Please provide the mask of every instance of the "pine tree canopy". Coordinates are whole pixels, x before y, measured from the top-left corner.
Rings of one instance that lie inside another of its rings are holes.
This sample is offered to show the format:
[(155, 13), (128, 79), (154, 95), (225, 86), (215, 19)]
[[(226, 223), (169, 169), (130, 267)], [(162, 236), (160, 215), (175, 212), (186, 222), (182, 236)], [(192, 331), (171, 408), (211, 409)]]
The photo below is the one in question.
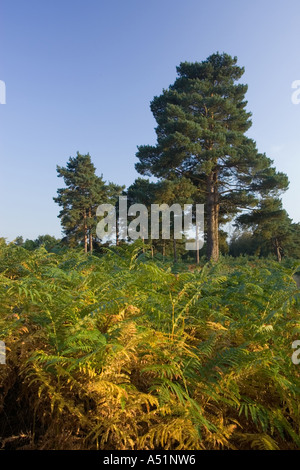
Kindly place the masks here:
[(157, 123), (156, 131), (158, 143), (154, 146), (146, 145), (138, 147), (136, 168), (139, 173), (168, 179), (186, 177), (196, 186), (199, 197), (205, 205), (207, 221), (207, 254), (209, 258), (218, 259), (218, 230), (220, 221), (232, 218), (243, 208), (256, 206), (260, 195), (269, 194), (275, 195), (289, 186), (286, 174), (276, 172), (272, 160), (257, 150), (255, 142), (245, 135), (251, 125), (251, 113), (246, 110), (247, 102), (245, 98), (248, 86), (238, 82), (244, 73), (244, 68), (237, 65), (237, 58), (224, 53), (216, 53), (199, 63), (182, 62), (177, 69), (178, 76), (174, 83), (159, 96), (155, 96), (151, 104), (151, 110)]

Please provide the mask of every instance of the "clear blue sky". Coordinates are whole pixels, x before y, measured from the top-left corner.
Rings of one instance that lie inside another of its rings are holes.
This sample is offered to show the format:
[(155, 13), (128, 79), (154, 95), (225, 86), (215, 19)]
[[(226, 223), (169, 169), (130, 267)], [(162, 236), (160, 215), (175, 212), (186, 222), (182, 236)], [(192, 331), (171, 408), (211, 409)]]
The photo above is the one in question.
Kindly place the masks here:
[(202, 61), (216, 51), (237, 55), (239, 65), (246, 67), (242, 82), (248, 84), (248, 108), (253, 114), (253, 126), (248, 133), (257, 143), (258, 149), (272, 158), (277, 169), (288, 174), (291, 187), (283, 197), (284, 206), (295, 223), (300, 221), (299, 177), (300, 173), (300, 105), (291, 104), (292, 82), (300, 79), (300, 0), (252, 0), (247, 2), (243, 0), (125, 0), (0, 0), (0, 80), (5, 81), (7, 89), (6, 104), (0, 106), (0, 153), (1, 161), (0, 184), (1, 197), (0, 218), (0, 235), (10, 240), (22, 234), (24, 238), (35, 238), (40, 234), (62, 235), (58, 216), (59, 207), (51, 200), (63, 183), (57, 176), (56, 165), (65, 165), (70, 156), (89, 152), (99, 175), (103, 174), (105, 180), (130, 185), (138, 175), (134, 168), (137, 145), (155, 143), (154, 121), (149, 106), (150, 101), (176, 79), (176, 67), (182, 61)]

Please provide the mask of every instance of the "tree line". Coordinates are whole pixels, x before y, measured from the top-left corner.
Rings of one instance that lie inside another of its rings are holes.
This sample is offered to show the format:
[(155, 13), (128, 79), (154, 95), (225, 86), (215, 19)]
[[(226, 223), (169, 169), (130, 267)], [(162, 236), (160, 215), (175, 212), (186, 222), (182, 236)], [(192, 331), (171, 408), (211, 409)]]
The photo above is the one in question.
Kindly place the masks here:
[[(247, 109), (246, 93), (247, 85), (240, 82), (245, 69), (237, 65), (237, 58), (224, 53), (214, 53), (202, 62), (182, 62), (177, 68), (177, 79), (159, 96), (155, 96), (151, 102), (150, 107), (157, 124), (155, 129), (157, 138), (156, 145), (138, 145), (136, 169), (140, 176), (128, 188), (103, 180), (103, 175), (97, 177), (95, 167), (89, 154), (70, 157), (66, 167), (57, 167), (58, 176), (64, 180), (65, 187), (59, 189), (54, 200), (61, 208), (59, 213), (64, 235), (63, 241), (70, 246), (83, 245), (85, 253), (99, 247), (99, 241), (96, 236), (96, 208), (99, 204), (110, 203), (118, 208), (119, 195), (127, 195), (129, 205), (140, 202), (148, 208), (154, 203), (204, 204), (205, 216), (205, 247), (207, 259), (217, 261), (220, 253), (240, 254), (243, 242), (247, 242), (244, 251), (249, 254), (268, 254), (273, 251), (279, 261), (286, 252), (291, 253), (296, 248), (300, 233), (299, 224), (293, 224), (287, 213), (282, 207), (281, 194), (287, 190), (289, 183), (287, 175), (276, 170), (271, 159), (258, 151), (255, 141), (246, 135), (252, 124), (251, 114)], [(149, 240), (152, 250), (159, 251), (164, 255), (172, 250), (175, 259), (183, 253), (183, 242), (175, 240)], [(232, 222), (243, 233), (235, 234), (230, 247), (226, 241), (224, 225)], [(156, 177), (155, 183), (145, 177)], [(117, 238), (117, 244), (127, 241)]]

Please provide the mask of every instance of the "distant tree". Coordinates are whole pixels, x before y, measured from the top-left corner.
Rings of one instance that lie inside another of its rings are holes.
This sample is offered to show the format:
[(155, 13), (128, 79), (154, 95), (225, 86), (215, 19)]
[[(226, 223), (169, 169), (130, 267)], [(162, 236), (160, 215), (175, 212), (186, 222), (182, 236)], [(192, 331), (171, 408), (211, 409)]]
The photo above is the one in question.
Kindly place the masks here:
[(88, 242), (90, 252), (93, 252), (93, 237), (95, 226), (95, 215), (96, 207), (103, 202), (106, 202), (109, 197), (108, 192), (108, 188), (102, 177), (96, 176), (94, 165), (89, 154), (82, 155), (77, 152), (77, 156), (69, 158), (66, 167), (57, 166), (58, 177), (63, 177), (66, 187), (57, 190), (58, 196), (53, 198), (56, 203), (62, 207), (58, 217), (60, 218), (66, 238), (69, 244), (76, 246), (79, 242), (83, 243), (85, 252), (88, 252)]
[(23, 246), (24, 242), (24, 240), (22, 236), (17, 236), (13, 242), (16, 246)]
[[(186, 204), (193, 204), (196, 200), (196, 189), (189, 179), (182, 177), (184, 178), (173, 178), (169, 180), (162, 180), (157, 188), (156, 201), (160, 204), (167, 204), (170, 208), (174, 204), (178, 204), (182, 207), (181, 218), (183, 222), (184, 206)], [(184, 229), (192, 230), (192, 227), (184, 227), (182, 223), (182, 239), (176, 240), (174, 236), (175, 218), (175, 214), (171, 214), (170, 225), (170, 236), (171, 234), (170, 242), (173, 246), (173, 254), (174, 262), (178, 262), (178, 256), (183, 255), (185, 250), (184, 245), (188, 233), (184, 233)], [(196, 262), (199, 263), (199, 247), (196, 251)]]
[(47, 251), (51, 251), (52, 249), (60, 244), (60, 239), (58, 239), (55, 237), (48, 234), (44, 235), (39, 235), (35, 241), (36, 242), (38, 246), (44, 246), (44, 247)]
[(219, 246), (220, 252), (222, 255), (226, 255), (229, 254), (229, 244), (227, 240), (228, 236), (227, 232), (221, 229), (219, 229)]
[(286, 243), (285, 248), (286, 255), (293, 258), (300, 259), (300, 223), (292, 223), (291, 226), (291, 235), (288, 243)]
[[(195, 188), (188, 179), (180, 178), (182, 179), (176, 178), (172, 180), (162, 180), (155, 182), (151, 182), (147, 179), (141, 178), (137, 178), (131, 186), (127, 190), (128, 205), (130, 206), (135, 203), (143, 204), (147, 208), (149, 217), (148, 222), (148, 240), (153, 248), (161, 249), (164, 256), (168, 250), (169, 251), (173, 252), (174, 262), (183, 252), (183, 243), (179, 240), (177, 241), (174, 237), (174, 214), (171, 212), (170, 219), (170, 240), (162, 239), (161, 226), (160, 229), (160, 238), (157, 240), (151, 240), (151, 205), (156, 204), (161, 205), (166, 203), (170, 207), (175, 203), (181, 204), (182, 209), (184, 204), (193, 202), (193, 193), (195, 192)], [(160, 214), (160, 223), (162, 218)]]
[[(158, 185), (160, 183), (151, 182), (147, 179), (141, 178), (137, 178), (127, 189), (125, 193), (127, 197), (127, 202), (128, 208), (135, 204), (143, 204), (147, 208), (148, 212), (148, 237), (144, 237), (144, 241), (150, 243), (152, 248), (152, 253), (155, 246), (157, 246), (157, 242), (152, 240), (151, 239), (151, 217), (150, 219), (151, 204), (155, 203), (156, 201)], [(129, 223), (132, 217), (128, 217), (128, 221)]]
[(120, 229), (119, 224), (119, 198), (120, 196), (125, 195), (125, 185), (120, 185), (110, 182), (109, 182), (107, 186), (107, 199), (111, 205), (115, 206), (116, 216), (116, 245), (119, 245), (120, 241), (120, 237), (119, 233)]
[(48, 234), (44, 235), (39, 235), (35, 240), (27, 239), (24, 241), (22, 236), (18, 236), (14, 241), (14, 245), (21, 246), (29, 251), (32, 251), (42, 246), (48, 251), (50, 251), (55, 247), (59, 246), (61, 242), (61, 240), (60, 240), (55, 237)]
[(158, 182), (151, 182), (147, 179), (141, 178), (139, 177), (127, 188), (126, 193), (128, 200), (128, 204), (129, 206), (136, 203), (144, 204), (150, 211), (151, 204), (155, 203), (158, 186)]
[(22, 246), (27, 250), (30, 251), (32, 251), (38, 248), (38, 242), (35, 240), (30, 239), (26, 239)]
[(231, 238), (229, 245), (229, 255), (236, 257), (243, 255), (252, 255), (259, 254), (260, 250), (259, 249), (259, 242), (254, 236), (251, 230), (247, 230), (243, 231), (236, 231)]
[(196, 199), (205, 204), (205, 216), (207, 223), (207, 255), (209, 259), (217, 260), (219, 255), (219, 223), (233, 217), (243, 208), (257, 205), (259, 194), (276, 193), (287, 188), (288, 180), (285, 174), (276, 172), (272, 165), (272, 161), (263, 154), (259, 153), (253, 140), (245, 136), (245, 132), (251, 127), (250, 113), (246, 111), (245, 94), (248, 86), (236, 82), (243, 76), (244, 68), (237, 66), (237, 58), (224, 54), (215, 53), (200, 63), (182, 63), (177, 67), (178, 77), (171, 86), (151, 102), (151, 110), (157, 123), (156, 131), (158, 143), (154, 146), (139, 146), (136, 156), (140, 160), (136, 165), (137, 171), (143, 175), (153, 175), (159, 178), (173, 179), (185, 177), (193, 183), (198, 193)]
[(268, 252), (273, 251), (280, 263), (285, 252), (285, 247), (292, 243), (294, 237), (292, 222), (287, 213), (283, 208), (281, 200), (277, 198), (268, 197), (261, 200), (257, 208), (248, 213), (240, 215), (237, 219), (237, 223), (242, 227), (247, 227), (252, 229), (253, 235), (256, 242), (260, 247), (262, 252)]

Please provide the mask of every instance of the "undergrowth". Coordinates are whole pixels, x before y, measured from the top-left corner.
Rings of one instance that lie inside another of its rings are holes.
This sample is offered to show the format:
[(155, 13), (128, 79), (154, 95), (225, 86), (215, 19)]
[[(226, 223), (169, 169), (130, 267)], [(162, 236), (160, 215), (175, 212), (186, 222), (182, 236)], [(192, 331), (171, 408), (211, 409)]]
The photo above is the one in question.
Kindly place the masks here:
[(292, 362), (292, 342), (300, 337), (299, 311), (300, 297), (292, 274), (300, 269), (297, 265), (282, 266), (270, 260), (223, 259), (217, 264), (209, 263), (196, 267), (173, 266), (152, 260), (136, 243), (121, 249), (109, 250), (100, 257), (85, 255), (74, 250), (61, 254), (49, 253), (42, 248), (31, 252), (16, 246), (3, 244), (0, 248), (0, 339), (5, 341), (7, 354), (6, 365), (0, 365), (0, 444), (1, 448), (56, 449), (300, 449), (300, 382), (299, 367)]

